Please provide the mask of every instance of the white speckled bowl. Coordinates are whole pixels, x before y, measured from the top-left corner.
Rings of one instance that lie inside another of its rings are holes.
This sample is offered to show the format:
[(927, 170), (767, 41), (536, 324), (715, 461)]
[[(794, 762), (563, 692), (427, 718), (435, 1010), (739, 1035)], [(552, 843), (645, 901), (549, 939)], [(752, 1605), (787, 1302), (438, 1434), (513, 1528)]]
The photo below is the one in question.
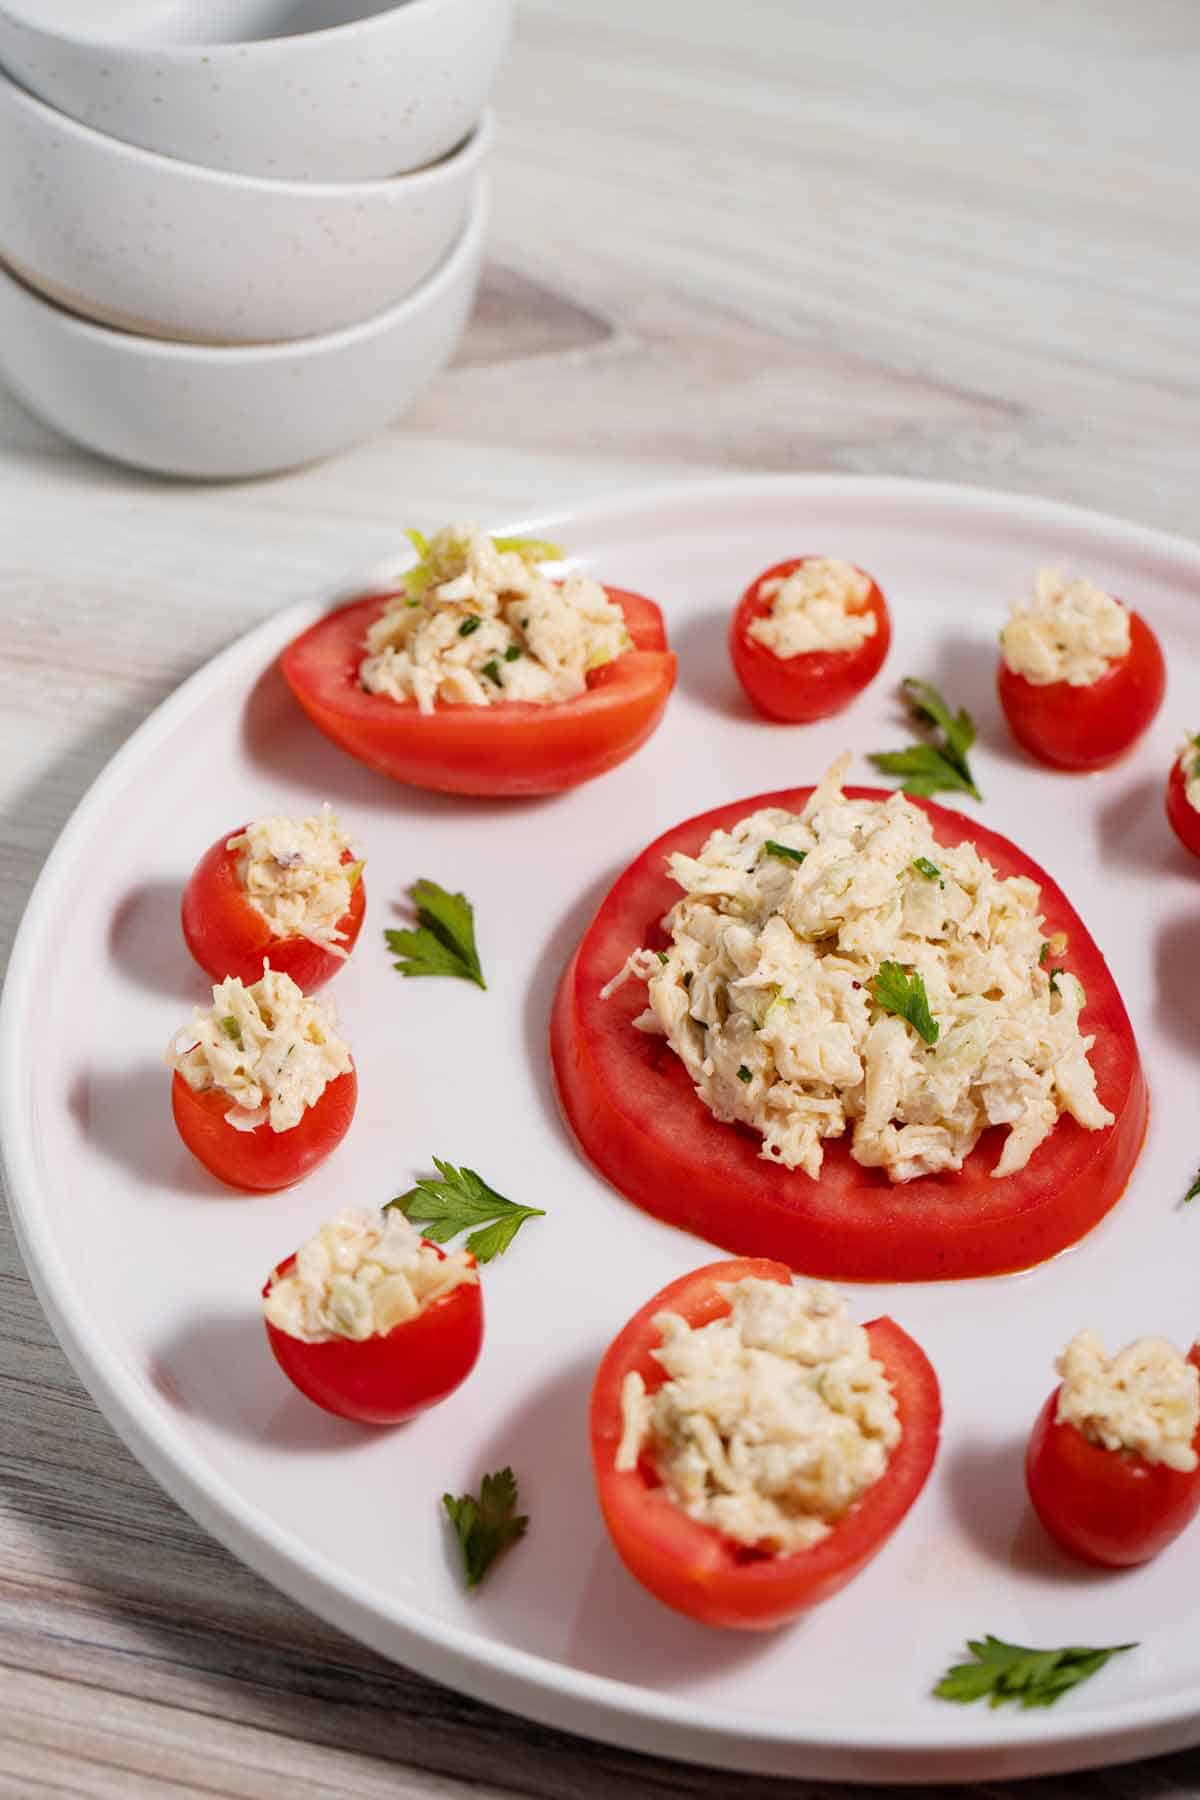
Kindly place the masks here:
[(279, 471), (333, 454), (387, 427), (449, 359), (463, 330), (477, 285), (483, 252), (487, 202), (481, 189), (463, 235), (440, 267), (418, 291), (378, 317), (339, 332), (289, 344), (219, 348), (150, 340), (95, 325), (55, 307), (0, 269), (0, 375), (32, 411), (63, 433), (102, 455), (158, 473), (204, 479), (241, 478)]
[(127, 145), (67, 118), (0, 75), (0, 259), (55, 302), (92, 319), (146, 335), (211, 344), (267, 343), (325, 334), (376, 316), (418, 287), (460, 234), (494, 132), (488, 117), (458, 150), (423, 170), (382, 181), (328, 184), (274, 181), (215, 172)]
[(287, 180), (362, 181), (413, 170), (444, 155), (471, 132), (487, 103), (510, 33), (512, 0), (414, 0), (388, 7), (375, 0), (0, 0), (0, 65), (27, 89), (73, 118), (129, 144), (213, 169)]

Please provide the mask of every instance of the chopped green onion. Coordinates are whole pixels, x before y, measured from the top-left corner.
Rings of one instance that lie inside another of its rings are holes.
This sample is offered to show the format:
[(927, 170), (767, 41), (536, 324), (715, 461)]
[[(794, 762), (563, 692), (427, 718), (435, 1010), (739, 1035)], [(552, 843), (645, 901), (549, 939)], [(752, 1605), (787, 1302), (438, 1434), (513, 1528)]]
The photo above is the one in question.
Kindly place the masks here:
[(498, 663), (494, 658), (483, 666), (482, 673), (490, 679), (497, 686), (503, 687)]
[(787, 846), (773, 840), (766, 840), (763, 846), (765, 853), (779, 859), (799, 865), (805, 861), (808, 852)]
[(522, 650), (520, 646), (516, 645), (511, 645), (504, 651), (504, 661), (509, 662), (516, 661), (522, 654)]
[(468, 637), (478, 630), (483, 622), (480, 615), (470, 615), (462, 621), (459, 627), (458, 635), (464, 638)]
[(752, 1078), (752, 1071), (744, 1064), (739, 1066), (737, 1073), (737, 1078), (745, 1084), (751, 1082)]

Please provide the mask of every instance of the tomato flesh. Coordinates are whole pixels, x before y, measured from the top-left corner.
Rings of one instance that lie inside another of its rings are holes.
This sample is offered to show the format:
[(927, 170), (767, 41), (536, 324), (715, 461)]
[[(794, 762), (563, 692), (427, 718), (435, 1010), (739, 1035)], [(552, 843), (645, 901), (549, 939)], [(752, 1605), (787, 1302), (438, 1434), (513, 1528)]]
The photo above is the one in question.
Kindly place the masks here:
[(785, 560), (764, 571), (745, 591), (733, 615), (729, 635), (729, 650), (734, 669), (749, 699), (762, 715), (780, 722), (801, 723), (823, 718), (844, 709), (881, 669), (891, 640), (890, 614), (883, 593), (874, 581), (861, 611), (872, 611), (878, 624), (875, 633), (854, 649), (809, 652), (785, 659), (747, 635), (754, 619), (768, 615), (773, 601), (762, 594), (763, 586), (774, 579), (785, 579), (811, 558), (799, 557)]
[[(1084, 1436), (1073, 1424), (1057, 1421), (1058, 1388), (1046, 1400), (1035, 1423), (1026, 1452), (1026, 1481), (1031, 1501), (1043, 1525), (1060, 1546), (1086, 1562), (1107, 1567), (1135, 1566), (1157, 1555), (1184, 1530), (1200, 1508), (1200, 1468), (1187, 1472), (1148, 1462), (1135, 1453), (1107, 1449)], [(1200, 1348), (1193, 1346), (1188, 1359), (1200, 1368)], [(1200, 1454), (1200, 1428), (1192, 1444)]]
[(788, 1267), (762, 1258), (713, 1263), (668, 1285), (635, 1314), (609, 1347), (597, 1372), (591, 1400), (590, 1435), (598, 1500), (615, 1549), (630, 1573), (663, 1603), (707, 1625), (759, 1630), (773, 1628), (835, 1594), (882, 1548), (916, 1500), (930, 1472), (939, 1442), (941, 1406), (937, 1375), (918, 1345), (888, 1317), (867, 1324), (872, 1356), (882, 1363), (897, 1401), (901, 1436), (881, 1477), (819, 1543), (803, 1551), (781, 1555), (759, 1554), (688, 1517), (671, 1499), (644, 1456), (634, 1470), (616, 1471), (615, 1454), (622, 1435), (621, 1390), (626, 1374), (637, 1371), (651, 1392), (666, 1378), (651, 1353), (661, 1339), (653, 1318), (664, 1310), (679, 1314), (695, 1329), (727, 1314), (730, 1303), (717, 1292), (718, 1285), (748, 1278), (790, 1283)]
[(1200, 856), (1200, 814), (1187, 798), (1187, 780), (1181, 758), (1177, 758), (1171, 769), (1166, 792), (1166, 810), (1169, 821), (1179, 841), (1195, 855)]
[(313, 1105), (305, 1109), (296, 1127), (275, 1132), (267, 1121), (250, 1131), (238, 1131), (224, 1118), (232, 1103), (229, 1095), (218, 1088), (195, 1091), (176, 1070), (171, 1091), (173, 1116), (183, 1142), (209, 1172), (226, 1185), (246, 1191), (273, 1191), (294, 1185), (320, 1164), (344, 1137), (353, 1118), (357, 1097), (357, 1081), (353, 1068), (331, 1080)]
[(1107, 767), (1126, 753), (1148, 728), (1159, 709), (1165, 692), (1166, 670), (1162, 652), (1154, 632), (1137, 613), (1130, 612), (1131, 643), (1128, 653), (1093, 684), (1077, 687), (1061, 681), (1037, 686), (1011, 670), (1001, 656), (998, 668), (998, 694), (1014, 739), (1037, 760), (1060, 769), (1083, 772)]
[[(483, 1339), (482, 1286), (477, 1282), (465, 1282), (425, 1305), (415, 1317), (365, 1339), (332, 1338), (309, 1343), (264, 1320), (268, 1341), (281, 1370), (310, 1401), (336, 1416), (371, 1425), (391, 1425), (405, 1422), (448, 1397), (469, 1375), (479, 1357)], [(264, 1299), (274, 1281), (291, 1272), (295, 1255), (276, 1267), (263, 1289)]]
[[(265, 916), (251, 902), (237, 875), (238, 853), (227, 849), (228, 839), (241, 834), (233, 831), (215, 842), (199, 861), (184, 890), (181, 909), (182, 931), (193, 958), (216, 982), (234, 976), (248, 985), (259, 979), (266, 959), (273, 970), (287, 974), (306, 994), (316, 990), (338, 971), (345, 959), (305, 937), (277, 937)], [(361, 875), (352, 888), (349, 907), (338, 923), (342, 949), (349, 953), (357, 940), (365, 912), (365, 889)], [(355, 860), (347, 849), (340, 858), (345, 865)]]
[(587, 692), (570, 701), (546, 704), (506, 702), (492, 706), (440, 705), (423, 715), (415, 704), (365, 692), (357, 679), (367, 630), (388, 604), (389, 595), (372, 595), (336, 610), (295, 639), (282, 653), (280, 669), (301, 706), (322, 733), (365, 764), (398, 781), (435, 790), (485, 796), (537, 795), (563, 790), (608, 771), (634, 753), (658, 726), (675, 679), (675, 665), (657, 605), (641, 596), (610, 588), (606, 596), (621, 607), (634, 647), (588, 675)]
[[(666, 943), (660, 921), (680, 892), (665, 870), (666, 856), (677, 849), (695, 855), (709, 835), (768, 805), (800, 811), (812, 788), (748, 797), (685, 822), (657, 839), (621, 876), (603, 903), (561, 980), (551, 1020), (551, 1055), (561, 1106), (586, 1156), (617, 1189), (648, 1212), (740, 1255), (776, 1257), (811, 1276), (856, 1280), (931, 1280), (1002, 1273), (1037, 1264), (1080, 1238), (1116, 1203), (1128, 1181), (1144, 1139), (1149, 1100), (1132, 1027), (1103, 955), (1055, 882), (1005, 838), (930, 802), (920, 802), (941, 844), (972, 840), (1001, 876), (1026, 875), (1039, 882), (1046, 934), (1067, 933), (1066, 963), (1086, 989), (1085, 1029), (1097, 1039), (1091, 1054), (1100, 1099), (1115, 1116), (1114, 1126), (1090, 1133), (1064, 1115), (1024, 1169), (995, 1182), (989, 1177), (1005, 1135), (999, 1126), (986, 1132), (961, 1169), (893, 1186), (882, 1171), (854, 1163), (846, 1138), (827, 1140), (819, 1180), (762, 1159), (758, 1133), (713, 1118), (666, 1039), (636, 1030), (632, 1022), (645, 1005), (641, 983), (627, 981), (605, 1002), (599, 993), (635, 948)], [(885, 799), (881, 790), (849, 788), (849, 798)]]

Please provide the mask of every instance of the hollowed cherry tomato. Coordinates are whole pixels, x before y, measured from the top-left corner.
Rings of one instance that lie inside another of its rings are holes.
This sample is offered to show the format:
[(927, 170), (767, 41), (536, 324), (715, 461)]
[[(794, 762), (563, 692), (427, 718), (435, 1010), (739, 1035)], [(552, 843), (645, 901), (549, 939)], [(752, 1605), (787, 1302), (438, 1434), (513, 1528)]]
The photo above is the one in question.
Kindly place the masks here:
[(350, 1127), (357, 1100), (357, 1077), (353, 1069), (335, 1077), (291, 1129), (276, 1132), (267, 1121), (250, 1131), (237, 1130), (225, 1120), (232, 1103), (229, 1094), (219, 1088), (194, 1090), (178, 1072), (174, 1074), (171, 1093), (174, 1119), (184, 1143), (211, 1174), (229, 1186), (248, 1191), (272, 1191), (288, 1187), (303, 1179), (331, 1153)]
[[(181, 908), (182, 929), (192, 956), (215, 981), (233, 975), (249, 985), (261, 976), (265, 958), (273, 969), (288, 974), (306, 994), (313, 992), (335, 974), (345, 960), (322, 945), (300, 936), (280, 937), (274, 934), (269, 920), (253, 905), (237, 875), (238, 852), (227, 849), (228, 840), (241, 834), (235, 830), (218, 839), (201, 858), (185, 888)], [(357, 940), (365, 912), (365, 886), (361, 875), (352, 888), (348, 909), (338, 922), (341, 948), (349, 953)], [(348, 866), (355, 860), (348, 849), (340, 860)]]
[(734, 613), (729, 634), (730, 655), (739, 680), (754, 706), (769, 719), (799, 724), (828, 716), (845, 708), (877, 674), (886, 657), (891, 637), (890, 614), (883, 594), (874, 580), (861, 611), (870, 611), (876, 619), (876, 631), (855, 649), (805, 652), (785, 659), (747, 634), (752, 620), (768, 615), (773, 601), (761, 592), (768, 582), (789, 577), (809, 558), (802, 557), (785, 560), (764, 571), (745, 591)]
[(998, 668), (998, 694), (1014, 739), (1037, 760), (1060, 769), (1083, 772), (1106, 767), (1123, 756), (1146, 730), (1159, 710), (1165, 690), (1165, 663), (1156, 635), (1138, 614), (1130, 612), (1131, 641), (1129, 651), (1092, 684), (1078, 687), (1062, 681), (1037, 686), (1011, 670), (1001, 655)]

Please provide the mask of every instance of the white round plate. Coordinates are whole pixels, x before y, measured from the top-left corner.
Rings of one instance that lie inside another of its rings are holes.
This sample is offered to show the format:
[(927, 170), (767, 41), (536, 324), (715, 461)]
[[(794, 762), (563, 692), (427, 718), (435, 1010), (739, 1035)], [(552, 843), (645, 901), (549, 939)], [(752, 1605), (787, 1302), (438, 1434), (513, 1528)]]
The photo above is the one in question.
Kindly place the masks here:
[[(1200, 692), (1200, 550), (1130, 525), (1034, 500), (897, 481), (828, 476), (697, 483), (535, 523), (598, 577), (657, 597), (681, 661), (678, 687), (659, 733), (631, 762), (588, 786), (546, 801), (501, 804), (426, 795), (376, 777), (316, 735), (274, 670), (276, 653), (321, 607), (292, 610), (256, 630), (187, 682), (131, 739), (83, 801), (43, 872), (14, 952), (0, 1026), (3, 1140), (18, 1230), (33, 1281), (66, 1351), (114, 1427), (167, 1489), (227, 1546), (297, 1599), (382, 1652), (490, 1702), (602, 1740), (743, 1770), (880, 1781), (999, 1778), (1091, 1765), (1200, 1742), (1199, 1526), (1143, 1571), (1092, 1573), (1056, 1552), (1028, 1512), (1021, 1449), (1065, 1338), (1092, 1323), (1116, 1346), (1145, 1331), (1192, 1341), (1200, 1211), (1178, 1205), (1200, 1159), (1196, 1122), (1200, 869), (1174, 842), (1163, 815), (1164, 778)], [(844, 746), (861, 755), (907, 741), (895, 685), (905, 673), (930, 678), (978, 719), (979, 818), (1012, 838), (1062, 882), (1107, 954), (1138, 1033), (1154, 1099), (1149, 1139), (1126, 1197), (1071, 1253), (1015, 1278), (850, 1290), (859, 1317), (890, 1311), (928, 1351), (944, 1384), (944, 1447), (926, 1491), (886, 1550), (842, 1595), (791, 1627), (763, 1637), (713, 1633), (661, 1609), (618, 1566), (593, 1502), (585, 1413), (596, 1360), (617, 1328), (658, 1286), (717, 1252), (639, 1213), (591, 1172), (559, 1120), (546, 1061), (546, 1017), (559, 972), (615, 873), (672, 821), (736, 797), (814, 780)], [(266, 810), (304, 811), (331, 800), (367, 858), (368, 923), (352, 962), (330, 989), (360, 1068), (360, 1110), (346, 1144), (299, 1189), (252, 1199), (218, 1189), (189, 1158), (172, 1129), (162, 1047), (206, 990), (178, 935), (178, 894), (197, 856), (217, 835)], [(257, 1294), (268, 1269), (343, 1203), (379, 1204), (407, 1187), (435, 1154), (474, 1167), (504, 1193), (547, 1210), (484, 1275), (489, 1328), (481, 1366), (453, 1399), (401, 1431), (371, 1432), (325, 1417), (290, 1390), (266, 1351)], [(1046, 562), (1084, 571), (1143, 610), (1167, 645), (1172, 684), (1160, 719), (1130, 759), (1085, 779), (1035, 768), (1008, 742), (993, 694), (996, 634), (1010, 600)], [(896, 637), (885, 673), (846, 714), (810, 728), (773, 727), (749, 714), (727, 666), (724, 629), (737, 593), (765, 565), (799, 552), (837, 553), (873, 571), (891, 600)], [(952, 1706), (929, 1691), (968, 1638), (990, 1632), (1022, 1644), (1139, 1644), (1047, 1712)], [(418, 875), (464, 891), (474, 903), (488, 989), (393, 974), (381, 933)], [(439, 1501), (506, 1463), (514, 1467), (531, 1530), (475, 1593), (465, 1593)]]

